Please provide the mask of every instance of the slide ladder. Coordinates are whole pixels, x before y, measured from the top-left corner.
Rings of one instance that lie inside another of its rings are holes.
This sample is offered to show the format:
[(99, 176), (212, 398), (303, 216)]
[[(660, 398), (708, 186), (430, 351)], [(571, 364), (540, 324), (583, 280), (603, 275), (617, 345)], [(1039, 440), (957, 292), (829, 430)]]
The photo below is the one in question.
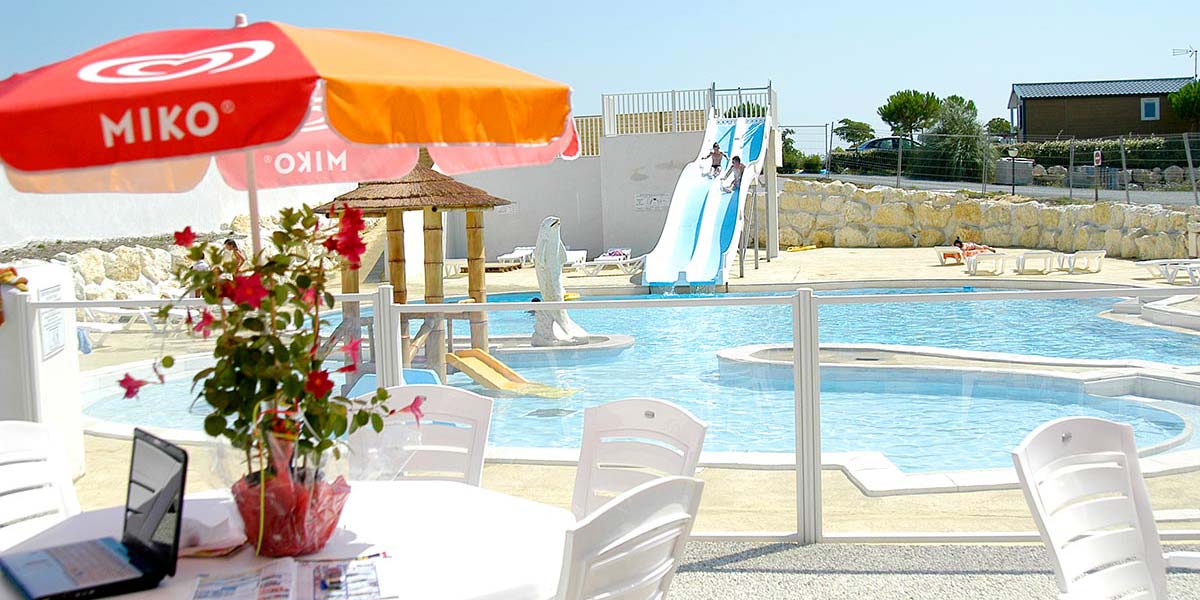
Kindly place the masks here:
[(532, 396), (546, 398), (562, 398), (575, 394), (577, 390), (559, 388), (529, 381), (505, 364), (482, 349), (470, 348), (446, 354), (446, 363), (462, 372), (485, 388), (514, 396)]
[[(771, 134), (771, 121), (769, 117), (709, 119), (702, 147), (695, 160), (685, 167), (677, 183), (662, 234), (654, 249), (647, 255), (644, 268), (643, 283), (650, 286), (707, 285), (723, 283), (727, 264), (737, 250), (736, 241), (741, 232), (746, 197), (750, 185), (759, 175), (765, 162), (767, 135)], [(715, 142), (727, 156), (723, 166), (725, 170), (733, 156), (740, 156), (746, 167), (739, 189), (723, 189), (721, 179), (707, 177), (712, 161), (703, 158), (710, 150)]]

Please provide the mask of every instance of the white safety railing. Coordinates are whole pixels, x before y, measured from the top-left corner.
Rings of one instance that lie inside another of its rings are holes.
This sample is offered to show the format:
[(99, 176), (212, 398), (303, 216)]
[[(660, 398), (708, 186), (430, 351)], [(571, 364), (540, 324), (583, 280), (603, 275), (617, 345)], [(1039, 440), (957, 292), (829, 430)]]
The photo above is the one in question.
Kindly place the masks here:
[(594, 157), (599, 155), (600, 139), (603, 135), (603, 117), (600, 115), (590, 115), (588, 116), (579, 116), (575, 117), (575, 123), (580, 142), (580, 157)]
[(716, 116), (728, 118), (737, 117), (765, 117), (771, 106), (771, 90), (764, 88), (756, 88), (752, 89), (738, 89), (716, 90), (714, 97), (714, 107)]
[[(746, 306), (790, 306), (792, 324), (795, 444), (793, 463), (787, 466), (795, 469), (795, 526), (793, 531), (771, 532), (707, 532), (703, 536), (733, 539), (775, 539), (810, 543), (822, 541), (1037, 541), (1037, 532), (973, 532), (965, 534), (931, 532), (927, 534), (872, 532), (849, 534), (825, 534), (823, 530), (820, 371), (818, 348), (819, 319), (818, 310), (821, 305), (969, 302), (1001, 302), (1017, 300), (1065, 300), (1095, 298), (1136, 298), (1145, 300), (1175, 296), (1200, 294), (1200, 287), (1168, 287), (1148, 288), (1112, 287), (1089, 289), (1029, 291), (981, 291), (977, 292), (815, 296), (811, 289), (800, 289), (791, 295), (767, 296), (672, 297), (620, 300), (459, 304), (393, 304), (391, 286), (383, 285), (376, 292), (336, 296), (339, 301), (374, 304), (375, 354), (379, 384), (385, 386), (401, 382), (402, 357), (407, 354), (400, 324), (407, 318), (429, 318), (435, 314), (456, 318), (480, 312), (566, 310), (574, 311), (651, 309), (683, 307)], [(4, 327), (15, 327), (31, 344), (36, 343), (40, 311), (107, 307), (146, 308), (170, 303), (184, 306), (201, 304), (201, 300), (36, 301), (30, 293), (16, 294), (16, 302), (6, 306), (9, 321)], [(1198, 539), (1200, 530), (1164, 530), (1164, 539)], [(23, 361), (32, 372), (23, 379), (38, 381), (38, 360)], [(24, 392), (37, 395), (37, 386), (31, 386)]]
[(711, 89), (694, 89), (602, 95), (603, 134), (607, 136), (703, 130), (711, 105)]

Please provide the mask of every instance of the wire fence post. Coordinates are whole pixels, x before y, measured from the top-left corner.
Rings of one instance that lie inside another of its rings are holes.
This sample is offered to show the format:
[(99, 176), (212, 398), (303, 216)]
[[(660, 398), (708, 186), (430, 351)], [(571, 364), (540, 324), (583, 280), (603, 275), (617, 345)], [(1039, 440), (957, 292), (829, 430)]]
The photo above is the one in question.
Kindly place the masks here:
[(1189, 135), (1185, 132), (1183, 135), (1183, 139), (1185, 151), (1185, 155), (1188, 163), (1188, 170), (1195, 204), (1200, 206), (1200, 195), (1197, 190), (1197, 177), (1191, 151)]
[(898, 146), (896, 180), (896, 188), (900, 188), (901, 184), (902, 159), (903, 157), (903, 145), (904, 137), (900, 136), (897, 141)]
[(1122, 164), (1121, 177), (1121, 181), (1125, 191), (1126, 203), (1131, 203), (1129, 185), (1128, 173), (1126, 159), (1126, 149), (1124, 135), (1119, 138)]
[(1074, 190), (1073, 181), (1074, 166), (1075, 144), (1075, 138), (1071, 137), (1069, 145), (1069, 166), (1066, 181), (1068, 189), (1068, 195), (1069, 199), (1073, 199), (1073, 188)]
[(987, 194), (987, 183), (989, 167), (991, 162), (990, 158), (990, 148), (988, 144), (986, 134), (980, 134), (980, 151), (983, 155), (980, 157), (981, 169), (981, 193)]

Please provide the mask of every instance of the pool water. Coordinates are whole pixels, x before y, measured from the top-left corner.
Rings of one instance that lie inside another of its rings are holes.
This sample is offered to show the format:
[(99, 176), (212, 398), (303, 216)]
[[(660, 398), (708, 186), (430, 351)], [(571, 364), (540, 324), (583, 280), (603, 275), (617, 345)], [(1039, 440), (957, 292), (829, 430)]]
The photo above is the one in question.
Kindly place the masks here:
[[(571, 317), (592, 334), (619, 333), (635, 337), (634, 345), (618, 355), (584, 361), (508, 362), (529, 381), (580, 390), (566, 399), (499, 398), (495, 404), (490, 444), (508, 447), (578, 447), (584, 408), (623, 397), (644, 396), (674, 400), (710, 424), (704, 449), (718, 451), (792, 452), (794, 448), (793, 393), (789, 385), (758, 381), (720, 379), (715, 352), (732, 346), (791, 342), (791, 307), (783, 306), (685, 307), (571, 311)], [(825, 452), (879, 450), (904, 471), (921, 472), (1011, 466), (1010, 451), (1035, 426), (1050, 419), (1072, 415), (1091, 415), (1132, 424), (1139, 446), (1163, 443), (1186, 429), (1180, 417), (1134, 402), (1089, 396), (1042, 378), (1024, 380), (1020, 385), (991, 382), (966, 385), (961, 377), (902, 376), (884, 369), (822, 369), (822, 445)], [(1006, 352), (1068, 358), (1139, 359), (1191, 365), (1200, 354), (1200, 336), (1126, 324), (1095, 316), (1117, 301), (1108, 299), (821, 306), (820, 325), (822, 343), (881, 343)], [(144, 388), (141, 400), (122, 400), (117, 389), (86, 408), (88, 415), (122, 422), (199, 429), (204, 415), (186, 411), (191, 399), (186, 378), (178, 383)], [(521, 311), (493, 311), (489, 317), (491, 335), (529, 335), (534, 317)], [(486, 393), (462, 373), (450, 375), (447, 383)], [(949, 290), (853, 290), (857, 293), (912, 293)], [(529, 293), (498, 297), (499, 301), (529, 300)]]

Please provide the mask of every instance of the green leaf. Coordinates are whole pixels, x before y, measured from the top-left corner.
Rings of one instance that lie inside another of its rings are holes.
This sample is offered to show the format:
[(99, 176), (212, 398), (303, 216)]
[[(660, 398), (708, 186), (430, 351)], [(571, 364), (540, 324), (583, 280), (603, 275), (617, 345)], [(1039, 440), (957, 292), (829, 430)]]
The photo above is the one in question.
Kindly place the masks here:
[(209, 435), (214, 437), (218, 437), (225, 431), (226, 425), (225, 419), (220, 414), (210, 414), (205, 418), (204, 425), (205, 432)]
[(334, 307), (335, 301), (333, 294), (326, 291), (323, 296), (325, 301), (326, 305), (330, 308)]
[(166, 355), (161, 358), (161, 364), (164, 368), (169, 369), (173, 367), (175, 362), (173, 357), (169, 355)]
[(312, 283), (312, 279), (308, 275), (302, 274), (296, 278), (296, 286), (302, 289), (306, 289), (310, 287)]
[(378, 414), (371, 414), (370, 419), (372, 427), (376, 433), (382, 432), (384, 426), (384, 422), (382, 417)]

